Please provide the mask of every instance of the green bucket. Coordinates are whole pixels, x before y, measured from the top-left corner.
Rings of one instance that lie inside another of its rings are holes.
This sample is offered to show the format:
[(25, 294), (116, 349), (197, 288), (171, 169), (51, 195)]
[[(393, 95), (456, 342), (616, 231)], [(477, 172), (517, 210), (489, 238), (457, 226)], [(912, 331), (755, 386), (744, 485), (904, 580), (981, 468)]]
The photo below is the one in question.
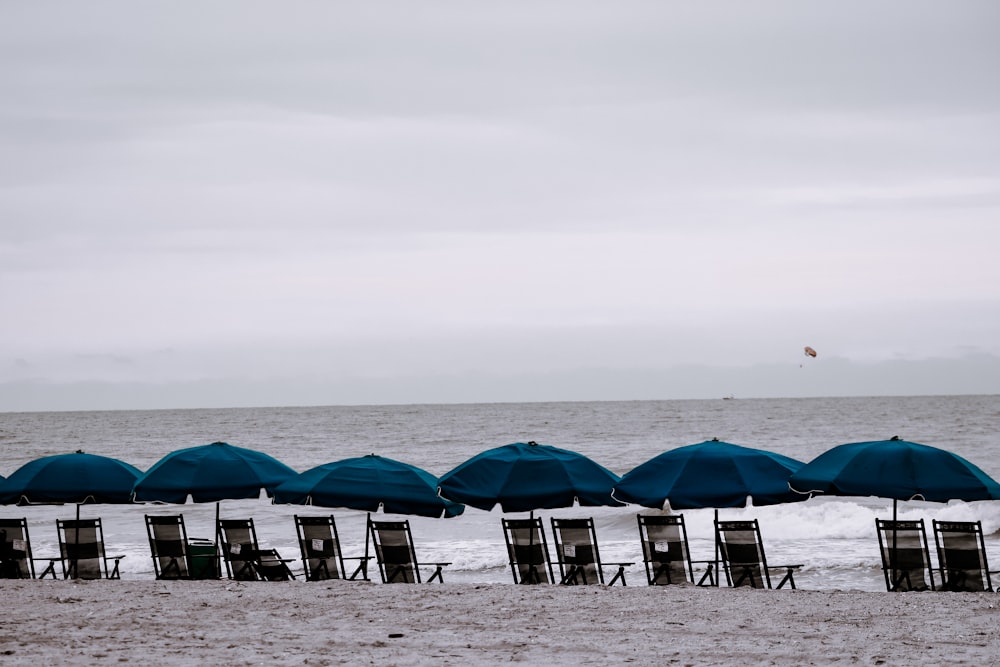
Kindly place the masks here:
[(188, 542), (188, 551), (189, 569), (192, 579), (216, 579), (220, 578), (216, 546), (213, 541), (199, 538), (191, 538)]

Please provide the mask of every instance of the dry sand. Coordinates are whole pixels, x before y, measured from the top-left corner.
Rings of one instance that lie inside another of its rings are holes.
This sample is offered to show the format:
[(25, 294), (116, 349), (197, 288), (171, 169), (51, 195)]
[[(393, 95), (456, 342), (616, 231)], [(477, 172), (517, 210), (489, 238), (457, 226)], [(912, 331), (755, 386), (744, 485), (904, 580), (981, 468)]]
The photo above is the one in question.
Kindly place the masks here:
[(390, 585), (336, 581), (316, 583), (295, 582), (17, 581), (0, 581), (4, 604), (0, 624), (0, 664), (14, 666), (136, 664), (159, 665), (467, 665), (515, 662), (551, 665), (623, 664), (658, 665), (985, 665), (1000, 662), (1000, 595), (993, 593), (877, 593), (863, 592), (708, 589), (692, 587), (579, 587), (452, 584)]

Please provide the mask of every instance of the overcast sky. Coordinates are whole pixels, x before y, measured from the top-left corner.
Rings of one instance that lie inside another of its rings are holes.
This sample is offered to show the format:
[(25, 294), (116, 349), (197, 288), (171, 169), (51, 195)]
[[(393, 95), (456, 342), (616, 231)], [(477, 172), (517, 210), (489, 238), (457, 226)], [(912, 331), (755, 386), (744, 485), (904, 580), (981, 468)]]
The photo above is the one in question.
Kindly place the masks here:
[(1000, 3), (985, 2), (247, 2), (120, 2), (0, 3), (0, 410), (500, 400), (551, 400), (920, 393), (1000, 393)]

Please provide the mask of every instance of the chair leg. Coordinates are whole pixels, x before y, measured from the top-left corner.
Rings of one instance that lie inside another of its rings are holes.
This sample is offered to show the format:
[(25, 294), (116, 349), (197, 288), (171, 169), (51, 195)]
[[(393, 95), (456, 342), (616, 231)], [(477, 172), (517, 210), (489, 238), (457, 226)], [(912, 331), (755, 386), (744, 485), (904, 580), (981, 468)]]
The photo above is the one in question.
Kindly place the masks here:
[(443, 566), (439, 565), (436, 565), (436, 569), (429, 579), (428, 578), (426, 583), (431, 583), (436, 579), (443, 584), (443, 576), (442, 572)]
[(708, 564), (705, 573), (700, 579), (697, 583), (698, 586), (706, 586), (705, 582), (707, 579), (708, 583), (707, 586), (716, 586), (716, 582), (714, 568), (714, 564)]
[(176, 558), (172, 557), (168, 563), (164, 566), (157, 577), (157, 579), (166, 579), (171, 571), (175, 572), (178, 579), (181, 575), (179, 564)]
[(739, 587), (745, 580), (749, 578), (751, 588), (757, 588), (755, 578), (752, 569), (746, 566), (741, 574), (738, 579), (736, 579), (732, 585), (734, 587)]
[(526, 575), (520, 580), (519, 584), (531, 585), (541, 584), (541, 578), (539, 574), (537, 566), (533, 565), (530, 565)]
[(328, 565), (326, 559), (320, 559), (316, 568), (310, 572), (307, 578), (310, 581), (317, 581), (329, 579), (330, 577)]
[[(620, 580), (622, 586), (626, 586), (625, 575), (625, 565), (619, 565), (618, 570), (614, 577), (610, 581), (607, 586), (612, 586), (616, 581)], [(668, 576), (669, 579), (669, 573)]]
[[(571, 565), (563, 578), (560, 582), (561, 585), (575, 585), (579, 582), (577, 580), (578, 574), (582, 574), (582, 569), (575, 565)], [(586, 582), (584, 576), (584, 584)]]
[(243, 566), (233, 573), (233, 579), (238, 580), (255, 581), (259, 578), (252, 562), (248, 560), (243, 562)]
[(652, 574), (648, 581), (648, 585), (652, 586), (656, 584), (660, 577), (665, 575), (667, 580), (668, 585), (673, 584), (669, 566), (669, 563), (661, 563), (652, 573)]
[(900, 575), (894, 582), (891, 590), (895, 593), (899, 591), (904, 581), (906, 582), (906, 590), (926, 590), (926, 587), (918, 589), (913, 589), (909, 571), (903, 571)]
[(120, 559), (114, 559), (114, 566), (111, 571), (111, 572), (108, 576), (109, 579), (120, 579), (120, 574), (119, 567)]
[(57, 579), (56, 574), (54, 568), (55, 560), (50, 560), (48, 564), (39, 577), (39, 579), (44, 579), (46, 575), (51, 575), (52, 579)]
[(793, 569), (788, 567), (787, 572), (776, 587), (776, 589), (781, 589), (786, 582), (789, 583), (791, 589), (795, 591), (796, 587), (793, 576)]
[(366, 581), (368, 580), (367, 569), (367, 561), (363, 559), (354, 572), (349, 578), (349, 580), (356, 580), (356, 579), (360, 573), (362, 575), (362, 579)]

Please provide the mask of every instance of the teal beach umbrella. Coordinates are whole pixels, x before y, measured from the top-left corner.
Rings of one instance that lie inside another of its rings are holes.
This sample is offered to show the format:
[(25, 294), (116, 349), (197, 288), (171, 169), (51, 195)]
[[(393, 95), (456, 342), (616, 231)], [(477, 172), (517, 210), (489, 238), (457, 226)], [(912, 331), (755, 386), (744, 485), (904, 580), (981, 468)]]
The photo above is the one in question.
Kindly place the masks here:
[(953, 500), (971, 501), (1000, 499), (1000, 485), (972, 463), (949, 451), (893, 437), (888, 440), (843, 444), (828, 450), (800, 469), (789, 480), (790, 488), (801, 493), (843, 496), (871, 496), (893, 499), (893, 515), (891, 576), (887, 580), (887, 585), (897, 580), (897, 565), (896, 530), (899, 500), (916, 500), (946, 502)]
[(618, 476), (582, 454), (530, 441), (526, 443), (514, 443), (485, 451), (469, 459), (442, 476), (438, 482), (439, 493), (446, 498), (488, 511), (499, 503), (505, 513), (571, 507), (575, 502), (582, 506), (619, 506), (623, 504), (611, 496), (612, 489), (619, 480)]
[(617, 499), (647, 507), (662, 509), (668, 500), (672, 509), (731, 508), (744, 506), (749, 498), (755, 506), (769, 505), (806, 500), (807, 496), (793, 492), (788, 485), (789, 477), (803, 466), (802, 462), (780, 454), (719, 441), (715, 439), (666, 451), (626, 473), (615, 487), (614, 494)]
[(1000, 499), (1000, 484), (972, 463), (952, 452), (934, 447), (895, 438), (888, 440), (843, 444), (821, 454), (793, 474), (789, 480), (790, 488), (802, 493), (848, 496), (871, 496), (899, 500), (921, 500), (934, 502), (991, 500)]
[(26, 463), (0, 483), (0, 504), (69, 503), (81, 504), (90, 503), (130, 503), (132, 486), (141, 474), (139, 469), (118, 459), (78, 452), (44, 457)]
[(189, 495), (194, 502), (214, 502), (258, 497), (262, 488), (271, 497), (276, 487), (297, 474), (295, 470), (267, 454), (221, 442), (178, 450), (167, 454), (136, 480), (133, 489), (134, 500), (138, 502), (156, 501), (170, 503), (184, 503)]
[(392, 459), (372, 454), (328, 463), (315, 467), (287, 480), (274, 490), (274, 503), (303, 504), (354, 509), (376, 513), (380, 508), (386, 513), (407, 514), (430, 517), (456, 517), (464, 511), (464, 506), (440, 497), (437, 493), (437, 478), (421, 468)]

